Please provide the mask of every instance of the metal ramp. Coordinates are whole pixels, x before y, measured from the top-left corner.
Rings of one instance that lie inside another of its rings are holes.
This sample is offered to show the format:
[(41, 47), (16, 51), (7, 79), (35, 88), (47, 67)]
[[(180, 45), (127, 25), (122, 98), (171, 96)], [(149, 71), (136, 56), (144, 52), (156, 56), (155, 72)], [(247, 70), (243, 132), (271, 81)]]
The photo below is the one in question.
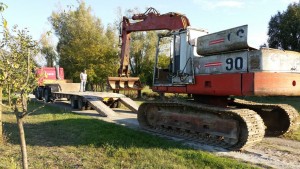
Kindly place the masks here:
[[(91, 107), (97, 111), (100, 115), (105, 117), (114, 116), (118, 116), (118, 114), (108, 106), (102, 102), (103, 100), (103, 98), (101, 97), (87, 95), (83, 95), (83, 96), (86, 100), (86, 101), (90, 103)], [(126, 107), (132, 111), (136, 113), (138, 112), (138, 108), (139, 106), (131, 99), (127, 97), (119, 97), (119, 99), (118, 100)]]
[(131, 99), (127, 97), (121, 97), (120, 100), (120, 102), (124, 104), (124, 105), (132, 111), (136, 113), (138, 112), (138, 108), (139, 106)]
[[(56, 98), (66, 98), (70, 100), (71, 100), (71, 104), (72, 108), (84, 109), (83, 106), (87, 106), (87, 103), (103, 117), (118, 116), (118, 112), (117, 114), (111, 107), (115, 107), (113, 104), (117, 101), (135, 113), (139, 112), (138, 111), (138, 107), (139, 107), (136, 103), (136, 102), (122, 94), (106, 92), (89, 92), (67, 91), (65, 92), (52, 92), (52, 97)], [(73, 103), (74, 107), (72, 105)]]
[(99, 100), (99, 97), (89, 96), (84, 96), (85, 99), (89, 102), (93, 109), (95, 109), (100, 115), (105, 117), (112, 116), (117, 116), (117, 113), (115, 112), (109, 107), (102, 102), (102, 100)]

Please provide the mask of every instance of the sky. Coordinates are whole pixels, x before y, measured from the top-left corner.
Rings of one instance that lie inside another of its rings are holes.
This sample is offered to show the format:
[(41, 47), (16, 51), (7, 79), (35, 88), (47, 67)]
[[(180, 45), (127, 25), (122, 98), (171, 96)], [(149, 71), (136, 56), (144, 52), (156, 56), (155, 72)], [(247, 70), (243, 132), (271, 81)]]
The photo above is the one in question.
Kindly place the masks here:
[[(247, 24), (248, 26), (248, 43), (253, 47), (257, 48), (262, 44), (266, 43), (267, 39), (268, 23), (271, 17), (280, 12), (285, 11), (290, 3), (299, 2), (299, 0), (110, 0), (106, 1), (94, 0), (85, 0), (86, 5), (91, 7), (93, 15), (101, 19), (102, 23), (105, 27), (109, 24), (113, 24), (118, 17), (117, 12), (119, 7), (124, 11), (128, 9), (138, 8), (142, 13), (149, 7), (153, 7), (162, 14), (170, 12), (177, 12), (186, 15), (189, 19), (192, 27), (205, 29), (212, 33), (239, 26)], [(51, 25), (48, 21), (48, 19), (53, 11), (58, 11), (58, 9), (67, 9), (71, 6), (74, 10), (78, 5), (78, 0), (32, 0), (28, 1), (22, 0), (0, 0), (9, 7), (4, 11), (3, 16), (8, 22), (8, 26), (18, 25), (19, 29), (27, 28), (35, 40), (39, 40), (42, 33), (52, 30)], [(53, 37), (54, 44), (57, 38)]]

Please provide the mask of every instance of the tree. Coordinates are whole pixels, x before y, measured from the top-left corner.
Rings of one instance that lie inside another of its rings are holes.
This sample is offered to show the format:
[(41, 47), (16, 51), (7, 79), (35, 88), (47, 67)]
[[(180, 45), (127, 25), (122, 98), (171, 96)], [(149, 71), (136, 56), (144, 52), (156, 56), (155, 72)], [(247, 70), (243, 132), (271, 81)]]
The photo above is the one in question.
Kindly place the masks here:
[(268, 41), (269, 47), (276, 48), (280, 48), (286, 50), (291, 50), (300, 51), (300, 1), (297, 3), (293, 3), (289, 5), (286, 11), (282, 12), (278, 12), (276, 15), (272, 16), (269, 22), (269, 26), (268, 35), (269, 36)]
[(153, 67), (156, 48), (157, 41), (157, 37), (155, 32), (154, 31), (150, 31), (148, 32), (132, 32), (131, 36), (130, 56), (131, 60), (130, 65), (131, 71), (131, 75), (140, 77), (141, 82), (148, 85), (152, 83), (153, 73)]
[(26, 29), (19, 30), (17, 26), (13, 27), (12, 31), (9, 30), (7, 22), (2, 15), (3, 36), (1, 42), (1, 51), (0, 60), (2, 61), (0, 65), (0, 81), (1, 87), (14, 93), (13, 95), (9, 96), (15, 98), (13, 101), (13, 106), (14, 112), (16, 117), (19, 130), (20, 142), (22, 153), (23, 168), (28, 168), (26, 144), (24, 129), (23, 124), (23, 119), (33, 111), (29, 112), (27, 109), (28, 95), (31, 92), (35, 85), (35, 75), (33, 70), (35, 69), (35, 63), (33, 62), (33, 58), (39, 51), (38, 47), (37, 42), (33, 40)]
[[(2, 116), (2, 95), (3, 85), (0, 84), (0, 145), (2, 144), (3, 140), (3, 131)], [(0, 3), (0, 12), (3, 12), (7, 7), (8, 6), (3, 3)], [(0, 62), (0, 68), (2, 68), (3, 66), (3, 62)], [(0, 56), (3, 55), (3, 50), (1, 50)], [(0, 70), (0, 72), (2, 72), (1, 69)]]
[(41, 49), (41, 55), (42, 53), (45, 57), (46, 61), (46, 66), (49, 67), (53, 67), (55, 62), (56, 64), (58, 61), (58, 56), (56, 52), (55, 48), (51, 43), (51, 41), (49, 35), (48, 37), (49, 33), (44, 33), (41, 35), (41, 39), (40, 41), (42, 46)]
[(2, 116), (2, 86), (0, 86), (0, 146), (3, 142), (3, 131)]
[(55, 32), (59, 39), (57, 47), (57, 51), (60, 57), (59, 63), (65, 70), (65, 76), (78, 82), (80, 73), (83, 69), (87, 69), (88, 78), (88, 82), (94, 84), (100, 84), (104, 85), (108, 76), (117, 73), (117, 63), (118, 57), (117, 52), (118, 50), (116, 42), (117, 42), (113, 27), (108, 27), (106, 31), (102, 25), (100, 19), (91, 15), (91, 8), (86, 6), (84, 2), (80, 2), (79, 6), (76, 10), (72, 10), (65, 12), (63, 11), (53, 12), (49, 20), (51, 23)]

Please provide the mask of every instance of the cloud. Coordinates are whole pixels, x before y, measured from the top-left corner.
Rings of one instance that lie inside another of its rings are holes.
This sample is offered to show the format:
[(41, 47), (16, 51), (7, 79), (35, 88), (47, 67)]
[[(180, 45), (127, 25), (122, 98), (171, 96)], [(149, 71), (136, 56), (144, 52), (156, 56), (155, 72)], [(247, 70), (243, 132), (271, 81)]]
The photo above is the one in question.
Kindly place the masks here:
[(193, 0), (193, 2), (199, 5), (201, 5), (202, 8), (207, 9), (226, 8), (240, 8), (244, 6), (244, 2), (243, 2), (239, 0)]

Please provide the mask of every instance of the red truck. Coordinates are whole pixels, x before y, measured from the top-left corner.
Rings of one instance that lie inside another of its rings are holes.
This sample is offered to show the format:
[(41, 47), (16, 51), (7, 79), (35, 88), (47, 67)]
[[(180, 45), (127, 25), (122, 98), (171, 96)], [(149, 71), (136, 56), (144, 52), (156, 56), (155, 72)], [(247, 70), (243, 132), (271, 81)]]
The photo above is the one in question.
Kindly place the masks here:
[(36, 71), (36, 75), (38, 79), (38, 84), (34, 91), (34, 93), (35, 97), (39, 100), (43, 100), (47, 102), (51, 101), (51, 92), (70, 91), (79, 91), (80, 84), (78, 83), (72, 83), (72, 80), (66, 79), (64, 77), (64, 69), (58, 66), (54, 67), (42, 67), (37, 69)]

